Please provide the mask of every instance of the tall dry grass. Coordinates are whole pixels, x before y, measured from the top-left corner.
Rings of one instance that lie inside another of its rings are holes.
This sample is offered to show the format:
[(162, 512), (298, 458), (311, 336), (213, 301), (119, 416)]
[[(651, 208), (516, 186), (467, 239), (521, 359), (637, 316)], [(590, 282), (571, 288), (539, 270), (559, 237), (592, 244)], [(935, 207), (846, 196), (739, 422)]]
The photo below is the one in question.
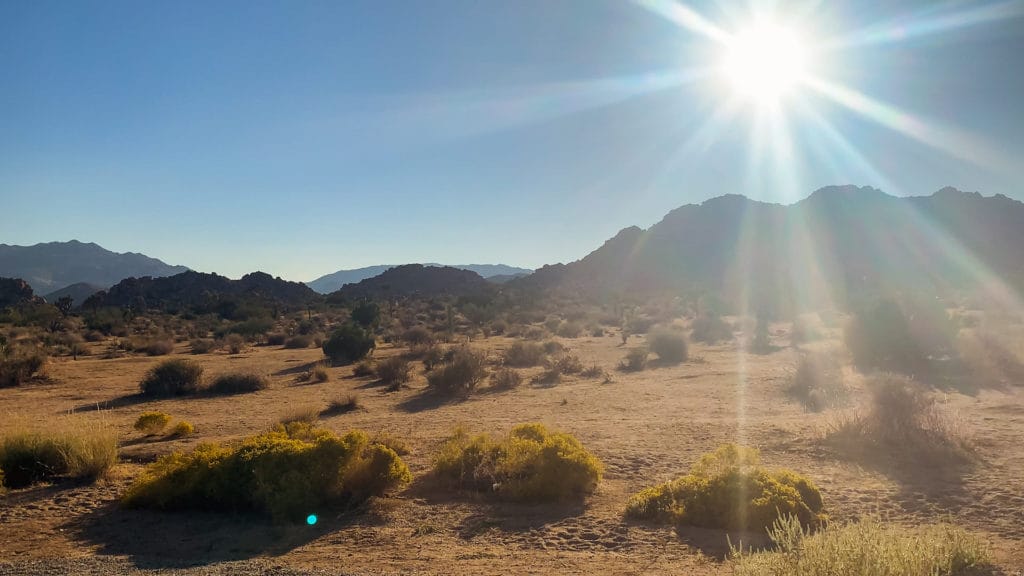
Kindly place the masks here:
[(13, 425), (0, 439), (0, 469), (4, 469), (5, 483), (10, 488), (24, 487), (34, 483), (64, 478), (92, 481), (101, 477), (116, 464), (118, 452), (118, 437), (115, 427), (100, 416), (92, 415), (90, 417), (70, 415), (42, 423), (23, 420)]

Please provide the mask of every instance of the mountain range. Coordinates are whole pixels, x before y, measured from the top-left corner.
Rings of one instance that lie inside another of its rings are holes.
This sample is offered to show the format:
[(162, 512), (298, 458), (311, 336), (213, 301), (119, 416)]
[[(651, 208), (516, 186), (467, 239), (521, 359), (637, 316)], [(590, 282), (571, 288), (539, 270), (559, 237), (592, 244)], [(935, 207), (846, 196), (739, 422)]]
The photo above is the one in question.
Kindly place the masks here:
[(86, 243), (72, 240), (67, 242), (52, 242), (26, 246), (0, 244), (0, 276), (24, 279), (38, 294), (48, 294), (77, 283), (84, 283), (106, 288), (113, 285), (125, 278), (149, 276), (155, 277), (168, 276), (185, 272), (187, 267), (169, 265), (157, 259), (136, 253), (118, 253), (107, 250), (93, 243)]
[[(315, 280), (305, 283), (312, 289), (322, 294), (326, 294), (337, 291), (345, 285), (358, 283), (363, 280), (375, 277), (398, 265), (379, 265), (354, 269), (345, 269), (319, 277)], [(422, 266), (433, 267), (448, 267), (471, 271), (484, 278), (500, 283), (522, 276), (530, 274), (533, 270), (500, 264), (486, 264), (448, 265), (433, 263), (426, 263)]]

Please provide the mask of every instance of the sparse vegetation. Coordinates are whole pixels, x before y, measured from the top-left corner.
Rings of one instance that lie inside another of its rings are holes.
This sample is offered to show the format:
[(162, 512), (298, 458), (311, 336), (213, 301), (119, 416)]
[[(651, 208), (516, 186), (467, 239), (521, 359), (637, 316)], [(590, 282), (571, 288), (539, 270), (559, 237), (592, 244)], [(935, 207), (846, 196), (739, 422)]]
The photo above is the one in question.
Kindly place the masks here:
[(278, 423), (285, 426), (296, 423), (301, 423), (311, 425), (315, 424), (319, 419), (321, 411), (317, 406), (309, 404), (295, 407), (286, 412), (278, 419)]
[(284, 348), (289, 349), (303, 349), (308, 348), (313, 345), (314, 339), (312, 335), (299, 334), (288, 338), (284, 343)]
[(402, 333), (401, 340), (411, 347), (422, 347), (430, 345), (435, 341), (433, 335), (425, 326), (415, 326), (406, 330)]
[(393, 388), (397, 388), (409, 381), (412, 368), (411, 362), (400, 356), (393, 356), (379, 362), (376, 367), (376, 373), (381, 382), (386, 385)]
[(143, 347), (143, 351), (149, 356), (161, 356), (171, 354), (174, 349), (174, 344), (173, 340), (167, 339), (163, 339), (159, 340), (155, 340), (150, 342)]
[(224, 342), (230, 354), (235, 355), (240, 354), (245, 346), (245, 339), (240, 334), (232, 333), (225, 336)]
[(145, 471), (122, 499), (126, 506), (167, 510), (188, 509), (262, 512), (279, 521), (297, 521), (312, 510), (353, 505), (411, 481), (411, 475), (406, 465), (393, 450), (379, 443), (373, 443), (365, 432), (354, 430), (340, 436), (304, 423), (276, 426), (273, 431), (249, 438), (234, 446), (205, 444), (188, 454), (177, 453), (162, 457)]
[(601, 478), (603, 470), (601, 462), (583, 447), (577, 439), (569, 434), (549, 431), (540, 423), (517, 425), (506, 437), (494, 438), (488, 435), (471, 436), (459, 429), (445, 444), (434, 462), (434, 474), (454, 487), (487, 493), (503, 499), (534, 502), (578, 498), (593, 491)]
[(546, 355), (544, 347), (540, 344), (536, 342), (524, 341), (515, 341), (504, 353), (503, 358), (503, 362), (506, 366), (515, 367), (529, 367), (538, 365), (542, 363)]
[(326, 409), (322, 413), (325, 415), (336, 415), (351, 412), (362, 407), (357, 395), (353, 394), (350, 394), (343, 397), (331, 401)]
[(217, 348), (217, 344), (215, 340), (206, 338), (198, 338), (190, 341), (190, 349), (192, 354), (206, 354), (212, 352)]
[(841, 526), (831, 526), (814, 534), (803, 527), (797, 518), (788, 515), (778, 519), (767, 532), (775, 547), (774, 551), (756, 552), (734, 547), (731, 555), (736, 576), (831, 576), (839, 573), (847, 575), (896, 576), (964, 576), (990, 573), (991, 567), (987, 545), (961, 528), (948, 524), (930, 524), (919, 526), (886, 525), (873, 517)]
[(229, 395), (253, 392), (265, 389), (269, 386), (269, 379), (265, 376), (252, 373), (235, 373), (231, 374), (223, 374), (216, 377), (209, 385), (205, 391), (211, 394), (220, 395)]
[(162, 362), (149, 371), (140, 384), (142, 394), (146, 396), (159, 397), (177, 396), (197, 393), (200, 389), (203, 367), (194, 361), (183, 359), (170, 359)]
[(450, 359), (446, 360), (428, 374), (427, 378), (429, 387), (444, 395), (458, 395), (471, 393), (487, 375), (486, 364), (486, 357), (484, 353), (467, 347), (463, 347), (454, 351)]
[(162, 431), (171, 421), (171, 416), (165, 413), (156, 411), (149, 411), (142, 414), (138, 417), (133, 425), (134, 429), (146, 435), (155, 435)]
[(345, 365), (361, 360), (375, 348), (375, 340), (372, 334), (355, 324), (349, 323), (334, 331), (330, 337), (323, 345), (323, 351), (326, 357), (335, 365)]
[(658, 328), (649, 335), (648, 340), (650, 351), (657, 355), (662, 362), (673, 364), (684, 362), (688, 359), (688, 345), (684, 334), (678, 331), (667, 328)]
[(327, 382), (329, 379), (329, 371), (323, 364), (317, 363), (312, 368), (310, 371), (310, 379), (315, 382), (320, 383)]
[(43, 352), (33, 351), (32, 352), (12, 353), (0, 357), (0, 388), (19, 386), (40, 376), (47, 360)]
[(764, 530), (770, 527), (780, 515), (793, 514), (802, 526), (813, 528), (820, 527), (826, 519), (820, 494), (813, 482), (797, 473), (787, 470), (771, 470), (761, 467), (758, 450), (733, 444), (726, 444), (700, 458), (686, 475), (661, 485), (645, 489), (633, 496), (627, 504), (626, 515), (631, 518), (656, 522), (735, 530)]
[(823, 352), (811, 352), (802, 355), (790, 383), (785, 389), (785, 393), (805, 406), (808, 410), (817, 411), (845, 405), (849, 401), (850, 389), (845, 385), (841, 367), (834, 354)]
[(643, 370), (646, 366), (649, 353), (646, 347), (637, 347), (629, 350), (625, 356), (620, 362), (619, 366), (620, 370), (630, 372), (639, 371)]
[(509, 368), (502, 368), (491, 374), (490, 380), (491, 386), (496, 389), (505, 390), (513, 389), (519, 387), (522, 382), (522, 375), (516, 370)]

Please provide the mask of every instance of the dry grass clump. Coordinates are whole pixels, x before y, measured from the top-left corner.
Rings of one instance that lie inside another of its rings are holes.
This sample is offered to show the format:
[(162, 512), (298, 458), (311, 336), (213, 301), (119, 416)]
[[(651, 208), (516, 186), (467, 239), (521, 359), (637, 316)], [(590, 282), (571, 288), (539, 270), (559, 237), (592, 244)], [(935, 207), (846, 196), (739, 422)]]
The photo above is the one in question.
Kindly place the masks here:
[(106, 473), (117, 461), (118, 438), (115, 429), (104, 421), (86, 421), (68, 418), (46, 424), (46, 429), (37, 429), (27, 425), (6, 434), (0, 440), (0, 467), (5, 473), (5, 485), (12, 488), (20, 488), (39, 482), (62, 478), (94, 480)]
[(547, 359), (544, 364), (546, 368), (542, 373), (535, 377), (535, 382), (543, 384), (553, 384), (559, 382), (562, 375), (577, 374), (584, 370), (584, 366), (577, 356), (569, 354), (561, 353)]
[(394, 356), (389, 358), (382, 360), (376, 365), (376, 373), (380, 382), (394, 389), (398, 389), (402, 385), (409, 381), (411, 376), (412, 364), (404, 358), (399, 356)]
[(278, 423), (285, 426), (296, 423), (300, 423), (312, 425), (318, 421), (321, 411), (317, 406), (310, 404), (293, 408), (281, 415), (278, 420)]
[(434, 474), (454, 487), (487, 493), (503, 499), (532, 502), (561, 500), (582, 497), (595, 489), (603, 474), (603, 465), (574, 437), (566, 433), (550, 432), (540, 423), (516, 425), (507, 436), (497, 438), (487, 435), (471, 436), (460, 429), (445, 443), (434, 462)]
[(327, 367), (323, 365), (318, 363), (309, 371), (310, 379), (315, 382), (322, 383), (328, 381), (329, 377), (329, 373)]
[(685, 335), (678, 331), (667, 328), (659, 328), (652, 332), (648, 338), (648, 343), (650, 351), (657, 355), (662, 362), (674, 364), (685, 362), (688, 358), (688, 346)]
[(842, 370), (840, 364), (834, 355), (826, 352), (810, 352), (802, 355), (790, 382), (784, 390), (787, 395), (801, 403), (806, 409), (817, 412), (825, 409), (846, 405), (849, 401), (850, 389), (844, 382)]
[(504, 352), (503, 359), (503, 365), (514, 367), (530, 367), (538, 365), (542, 363), (546, 355), (544, 348), (540, 343), (527, 341), (516, 341)]
[(215, 340), (206, 338), (198, 338), (190, 341), (190, 350), (192, 354), (207, 354), (217, 349), (217, 343)]
[(777, 550), (761, 552), (745, 551), (740, 547), (733, 547), (731, 553), (734, 572), (737, 576), (831, 576), (836, 574), (874, 576), (963, 576), (988, 573), (992, 568), (987, 547), (982, 541), (959, 527), (949, 524), (932, 524), (912, 527), (884, 524), (872, 518), (812, 533), (802, 527), (798, 519), (792, 516), (783, 516), (767, 531)]
[(199, 391), (203, 369), (197, 362), (185, 359), (170, 359), (160, 363), (148, 372), (140, 384), (141, 393), (146, 396), (159, 397), (176, 396), (193, 394)]
[(336, 415), (351, 412), (361, 408), (362, 406), (358, 396), (354, 394), (350, 394), (331, 401), (326, 409), (322, 411), (322, 415)]
[(502, 368), (491, 374), (490, 383), (493, 388), (501, 390), (508, 390), (518, 388), (522, 382), (522, 375), (516, 370), (509, 368)]
[(973, 452), (970, 441), (963, 429), (940, 408), (935, 399), (922, 385), (907, 377), (890, 374), (878, 374), (868, 380), (869, 403), (864, 409), (836, 421), (826, 435), (826, 441), (848, 452), (861, 454), (876, 453), (907, 459), (945, 463), (967, 460)]
[(649, 353), (646, 347), (631, 348), (619, 364), (619, 369), (627, 372), (642, 371), (646, 366)]
[(801, 475), (786, 469), (772, 470), (760, 467), (758, 450), (733, 444), (724, 444), (711, 453), (704, 454), (686, 475), (658, 486), (644, 489), (629, 500), (626, 510), (626, 517), (663, 523), (735, 530), (763, 530), (771, 526), (781, 515), (794, 514), (801, 525), (813, 528), (821, 526), (826, 520), (820, 493), (812, 481)]
[(205, 388), (205, 392), (216, 395), (231, 395), (258, 391), (265, 389), (269, 386), (269, 380), (266, 376), (250, 373), (235, 373), (233, 374), (223, 374), (218, 376)]
[(381, 444), (372, 442), (365, 432), (353, 430), (341, 436), (305, 423), (275, 426), (273, 431), (245, 439), (236, 445), (203, 444), (190, 454), (176, 453), (162, 457), (148, 468), (123, 497), (126, 506), (167, 510), (191, 509), (235, 511), (254, 511), (268, 515), (278, 521), (295, 521), (305, 517), (311, 510), (347, 506), (364, 501), (410, 481), (411, 475), (406, 465), (393, 450)]
[(171, 421), (171, 416), (167, 413), (156, 411), (149, 411), (143, 413), (138, 417), (133, 425), (134, 429), (146, 435), (155, 435), (162, 431)]
[(241, 353), (245, 346), (245, 339), (241, 335), (234, 333), (226, 335), (224, 342), (228, 350), (229, 354), (236, 355)]
[(427, 379), (429, 387), (441, 394), (450, 395), (468, 394), (473, 391), (487, 375), (485, 353), (468, 347), (464, 347), (453, 351), (451, 358), (444, 361), (428, 374)]
[(174, 349), (174, 341), (170, 339), (161, 339), (148, 342), (142, 349), (142, 351), (149, 356), (159, 356), (171, 354)]
[(353, 370), (353, 375), (356, 377), (374, 377), (376, 374), (376, 368), (374, 363), (369, 360), (364, 360), (356, 364)]

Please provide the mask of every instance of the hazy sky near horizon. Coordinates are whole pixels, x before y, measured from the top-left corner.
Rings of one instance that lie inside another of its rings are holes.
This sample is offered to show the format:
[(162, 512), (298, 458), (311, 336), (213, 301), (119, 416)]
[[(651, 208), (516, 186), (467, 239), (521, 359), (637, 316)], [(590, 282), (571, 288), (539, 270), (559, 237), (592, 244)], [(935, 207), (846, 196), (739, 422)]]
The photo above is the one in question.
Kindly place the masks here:
[[(309, 280), (341, 268), (400, 262), (499, 263), (530, 267), (580, 258), (627, 225), (650, 226), (675, 207), (731, 192), (788, 204), (830, 184), (871, 185), (897, 195), (927, 195), (945, 186), (1024, 199), (1024, 1), (983, 2), (881, 1), (754, 2), (748, 10), (737, 3), (658, 0), (372, 1), (62, 2), (0, 0), (0, 243), (19, 244), (75, 239), (234, 277), (258, 269), (293, 280)], [(744, 102), (723, 114), (730, 89), (712, 72), (722, 52), (709, 38), (664, 16), (697, 13), (731, 33), (774, 4), (785, 21), (797, 18), (811, 48), (815, 74), (841, 89), (795, 91), (768, 120)]]

